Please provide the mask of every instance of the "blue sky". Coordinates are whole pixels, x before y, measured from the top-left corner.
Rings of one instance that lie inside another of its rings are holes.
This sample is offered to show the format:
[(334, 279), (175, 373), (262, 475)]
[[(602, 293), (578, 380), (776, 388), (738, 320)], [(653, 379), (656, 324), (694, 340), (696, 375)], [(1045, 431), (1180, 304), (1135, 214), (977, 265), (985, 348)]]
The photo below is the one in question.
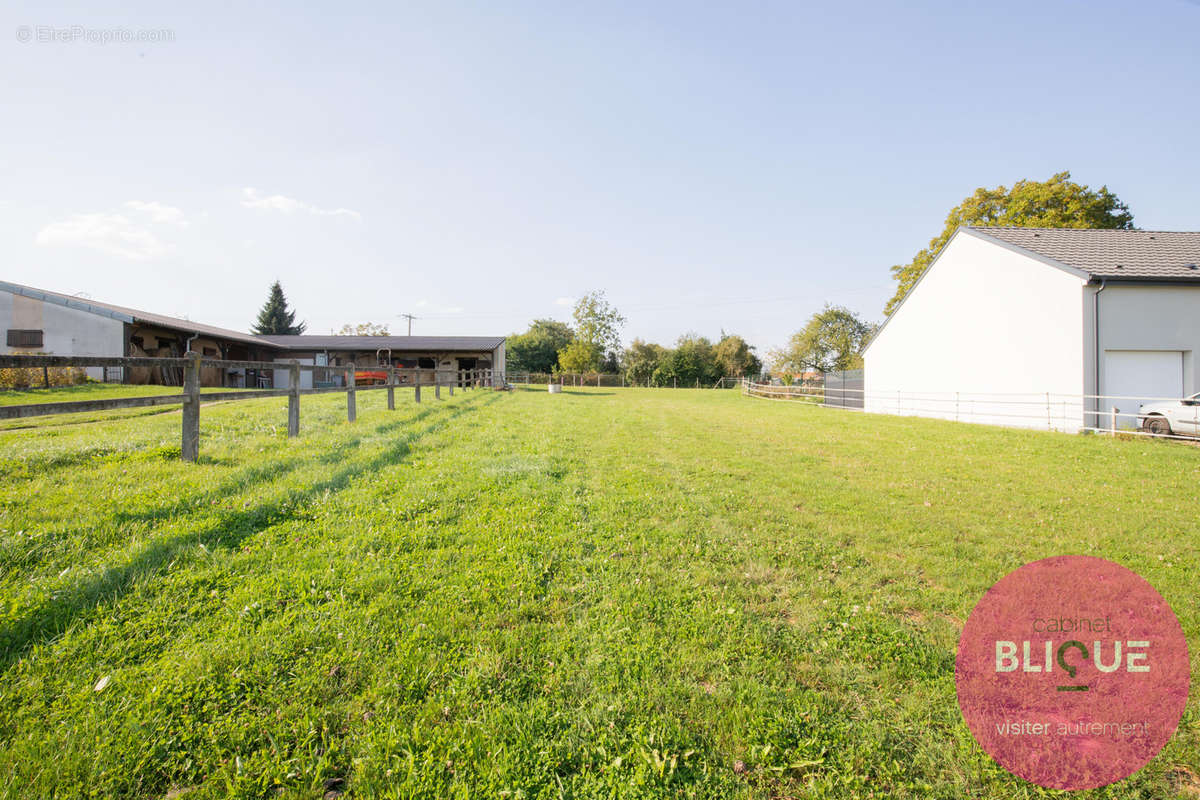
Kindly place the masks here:
[[(1139, 228), (1200, 229), (1200, 2), (1081, 2), (1025, 3), (397, 3), (303, 8), (295, 3), (194, 13), (156, 3), (110, 3), (111, 11), (51, 3), (7, 4), (0, 33), (0, 236), (4, 279), (246, 330), (276, 276), (313, 333), (369, 319), (403, 332), (402, 312), (416, 313), (415, 334), (507, 334), (538, 317), (568, 318), (570, 298), (600, 288), (629, 319), (624, 335), (668, 343), (684, 331), (741, 333), (762, 350), (781, 344), (826, 302), (844, 304), (876, 321), (893, 289), (888, 267), (907, 260), (940, 230), (947, 210), (976, 188), (1069, 171), (1083, 184), (1107, 185), (1132, 207)], [(170, 32), (169, 42), (91, 42), (111, 29)], [(65, 30), (66, 41), (39, 41), (47, 27)]]

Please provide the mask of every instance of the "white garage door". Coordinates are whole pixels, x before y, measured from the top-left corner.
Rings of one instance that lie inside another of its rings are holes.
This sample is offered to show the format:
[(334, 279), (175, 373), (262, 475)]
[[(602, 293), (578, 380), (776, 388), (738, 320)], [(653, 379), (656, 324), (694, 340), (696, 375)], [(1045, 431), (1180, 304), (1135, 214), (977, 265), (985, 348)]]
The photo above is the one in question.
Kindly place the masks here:
[(1135, 428), (1137, 407), (1142, 403), (1165, 398), (1179, 398), (1183, 396), (1183, 353), (1179, 351), (1143, 351), (1122, 350), (1105, 352), (1104, 395), (1114, 396), (1103, 401), (1105, 410), (1117, 406), (1120, 414), (1131, 415), (1118, 417), (1118, 426), (1124, 428)]
[[(273, 372), (273, 387), (279, 389), (283, 389), (290, 388), (290, 370), (286, 369), (275, 369)], [(300, 376), (300, 389), (309, 389), (313, 388), (313, 370), (302, 370)], [(305, 359), (298, 359), (298, 363), (305, 365), (312, 365), (315, 361), (311, 358)], [(275, 359), (276, 362), (290, 361), (290, 359)]]

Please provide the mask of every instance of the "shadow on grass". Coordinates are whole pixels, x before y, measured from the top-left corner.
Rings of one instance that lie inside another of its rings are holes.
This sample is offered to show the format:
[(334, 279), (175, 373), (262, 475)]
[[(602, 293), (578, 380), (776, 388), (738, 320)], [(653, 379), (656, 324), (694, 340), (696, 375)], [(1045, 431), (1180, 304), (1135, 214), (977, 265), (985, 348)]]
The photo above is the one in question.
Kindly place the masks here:
[[(58, 592), (24, 616), (0, 628), (0, 671), (6, 671), (35, 644), (59, 636), (76, 622), (100, 611), (102, 605), (118, 600), (133, 586), (161, 572), (188, 550), (197, 546), (233, 548), (255, 534), (286, 521), (307, 518), (303, 501), (347, 489), (355, 479), (401, 462), (410, 454), (412, 444), (436, 432), (455, 419), (494, 401), (494, 397), (483, 404), (467, 403), (449, 407), (450, 413), (405, 437), (387, 445), (373, 458), (341, 467), (328, 478), (301, 489), (289, 491), (253, 507), (224, 512), (208, 526), (147, 544), (129, 561)], [(409, 418), (376, 426), (380, 432), (413, 423), (414, 419)], [(432, 407), (422, 418), (435, 412)]]
[[(116, 511), (112, 519), (117, 523), (162, 521), (209, 511), (211, 504), (243, 490), (250, 485), (276, 480), (304, 466), (306, 462), (305, 458), (293, 457), (244, 468), (210, 488), (177, 497), (168, 503), (135, 511)], [(361, 446), (364, 437), (360, 435), (339, 443), (337, 447), (310, 455), (312, 463), (332, 465), (343, 463), (350, 452)], [(377, 434), (417, 424), (443, 407), (433, 406), (410, 416), (377, 424), (371, 429)], [(228, 463), (228, 459), (206, 459), (202, 457), (199, 462), (203, 465)]]

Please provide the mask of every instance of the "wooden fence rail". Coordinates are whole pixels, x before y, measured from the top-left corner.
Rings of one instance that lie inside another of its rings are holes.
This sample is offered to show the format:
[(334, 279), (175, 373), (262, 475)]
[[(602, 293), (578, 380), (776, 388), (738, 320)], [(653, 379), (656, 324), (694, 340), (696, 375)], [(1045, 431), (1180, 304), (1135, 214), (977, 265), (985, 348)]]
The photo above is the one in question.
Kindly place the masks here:
[[(452, 397), (455, 386), (470, 388), (493, 385), (494, 373), (490, 370), (457, 370), (449, 381), (438, 370), (377, 367), (306, 365), (294, 360), (282, 362), (229, 361), (204, 357), (195, 352), (184, 358), (162, 358), (20, 355), (0, 355), (0, 368), (97, 367), (174, 367), (183, 369), (183, 394), (160, 395), (0, 406), (0, 420), (73, 413), (178, 404), (182, 405), (181, 454), (184, 461), (196, 461), (199, 454), (201, 403), (244, 400), (286, 396), (288, 400), (287, 432), (289, 437), (299, 436), (300, 427), (300, 396), (341, 392), (346, 394), (347, 420), (354, 423), (357, 416), (356, 394), (361, 391), (387, 390), (387, 410), (395, 410), (394, 390), (398, 387), (414, 389), (414, 402), (421, 403), (421, 386), (434, 386), (435, 398), (441, 399), (441, 386), (446, 385)], [(201, 368), (205, 366), (267, 370), (288, 370), (289, 388), (201, 393)], [(339, 387), (300, 388), (302, 370), (328, 376), (341, 373), (346, 385)], [(357, 385), (356, 372), (386, 372), (385, 383), (370, 385)]]

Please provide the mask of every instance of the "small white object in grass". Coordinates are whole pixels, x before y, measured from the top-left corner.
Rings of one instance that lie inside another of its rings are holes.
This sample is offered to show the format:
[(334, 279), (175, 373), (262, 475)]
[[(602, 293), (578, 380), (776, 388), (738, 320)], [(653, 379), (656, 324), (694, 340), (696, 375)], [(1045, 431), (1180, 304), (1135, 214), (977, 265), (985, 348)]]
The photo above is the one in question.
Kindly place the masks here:
[(98, 680), (94, 687), (94, 692), (98, 693), (102, 691), (109, 685), (110, 681), (110, 676), (106, 675)]

